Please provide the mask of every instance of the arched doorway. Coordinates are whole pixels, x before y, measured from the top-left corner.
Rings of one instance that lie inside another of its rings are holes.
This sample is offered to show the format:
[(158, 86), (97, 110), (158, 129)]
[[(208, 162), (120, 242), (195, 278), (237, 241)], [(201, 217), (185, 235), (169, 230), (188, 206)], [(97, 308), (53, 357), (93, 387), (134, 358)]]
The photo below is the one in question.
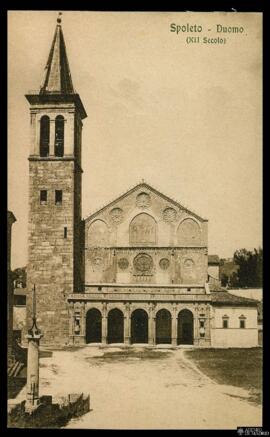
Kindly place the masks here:
[(102, 329), (102, 319), (101, 314), (99, 310), (95, 308), (91, 308), (87, 313), (86, 318), (86, 343), (100, 343), (101, 341)]
[(178, 334), (177, 343), (180, 344), (193, 344), (193, 315), (191, 311), (186, 309), (183, 310), (178, 313)]
[(124, 319), (122, 311), (118, 309), (112, 309), (108, 314), (108, 343), (123, 343), (124, 341)]
[(132, 313), (131, 318), (131, 343), (148, 343), (148, 315), (146, 311), (142, 309), (137, 309)]
[(164, 309), (157, 311), (156, 318), (156, 344), (171, 344), (171, 315), (169, 311), (165, 309)]

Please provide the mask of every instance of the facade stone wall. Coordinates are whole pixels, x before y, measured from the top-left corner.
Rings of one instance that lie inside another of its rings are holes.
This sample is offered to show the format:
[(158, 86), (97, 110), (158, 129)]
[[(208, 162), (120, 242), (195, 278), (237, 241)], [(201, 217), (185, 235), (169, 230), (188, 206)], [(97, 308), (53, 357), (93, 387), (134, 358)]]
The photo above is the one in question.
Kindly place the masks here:
[(207, 280), (207, 221), (192, 213), (151, 188), (145, 184), (140, 184), (131, 192), (89, 217), (85, 222), (85, 284), (94, 282), (133, 283), (155, 283), (166, 284), (197, 283), (204, 284)]
[[(180, 284), (204, 284), (207, 279), (207, 250), (204, 248), (151, 248), (147, 247), (143, 248), (131, 248), (89, 248), (85, 250), (85, 284), (96, 283), (133, 283)], [(148, 271), (140, 271), (140, 265), (136, 267), (136, 261), (142, 255), (148, 255), (151, 263)]]
[[(144, 246), (169, 247), (208, 247), (207, 220), (201, 218), (194, 213), (187, 210), (154, 190), (150, 189), (148, 185), (142, 183), (132, 191), (126, 195), (121, 197), (114, 202), (88, 218), (85, 222), (86, 239), (85, 243), (86, 247), (99, 246), (103, 247)], [(130, 233), (135, 230), (131, 226), (135, 218), (141, 214), (147, 215), (152, 218), (156, 228), (156, 239), (153, 240), (151, 225), (146, 222), (138, 223), (136, 240)], [(182, 229), (185, 228), (185, 239), (182, 238)], [(94, 235), (99, 230), (99, 236)], [(98, 221), (99, 227), (94, 223)], [(146, 197), (140, 199), (143, 194)], [(96, 239), (93, 240), (93, 235)]]

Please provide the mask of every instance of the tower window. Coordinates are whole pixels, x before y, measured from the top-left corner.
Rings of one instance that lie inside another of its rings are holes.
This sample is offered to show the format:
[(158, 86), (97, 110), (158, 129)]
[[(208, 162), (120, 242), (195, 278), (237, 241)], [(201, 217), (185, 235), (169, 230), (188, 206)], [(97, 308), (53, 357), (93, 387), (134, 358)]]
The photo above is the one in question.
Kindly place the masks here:
[(42, 205), (47, 204), (47, 190), (41, 190), (40, 193), (40, 204)]
[(47, 157), (49, 154), (49, 148), (50, 128), (50, 120), (48, 116), (43, 116), (40, 121), (40, 156), (43, 157)]
[(64, 227), (64, 237), (66, 240), (67, 236), (67, 227)]
[(55, 204), (57, 205), (61, 205), (62, 203), (62, 190), (56, 190), (55, 193)]
[(64, 154), (64, 117), (60, 115), (58, 115), (55, 120), (55, 156), (60, 157), (62, 157)]

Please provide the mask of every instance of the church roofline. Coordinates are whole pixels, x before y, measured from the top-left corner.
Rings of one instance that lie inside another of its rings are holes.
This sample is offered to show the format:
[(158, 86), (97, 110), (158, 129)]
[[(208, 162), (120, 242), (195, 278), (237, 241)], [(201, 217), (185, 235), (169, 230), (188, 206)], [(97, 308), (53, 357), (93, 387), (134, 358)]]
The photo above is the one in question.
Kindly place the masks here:
[(208, 219), (203, 218), (197, 214), (193, 211), (186, 207), (176, 200), (164, 194), (149, 184), (143, 181), (137, 184), (107, 204), (90, 214), (85, 218), (83, 220), (86, 222), (93, 219), (96, 216), (109, 207), (123, 199), (130, 194), (140, 187), (144, 187), (150, 190), (156, 194), (162, 197), (169, 202), (174, 204), (175, 206), (179, 207), (184, 210), (188, 213), (196, 217), (196, 218), (205, 222), (208, 222)]

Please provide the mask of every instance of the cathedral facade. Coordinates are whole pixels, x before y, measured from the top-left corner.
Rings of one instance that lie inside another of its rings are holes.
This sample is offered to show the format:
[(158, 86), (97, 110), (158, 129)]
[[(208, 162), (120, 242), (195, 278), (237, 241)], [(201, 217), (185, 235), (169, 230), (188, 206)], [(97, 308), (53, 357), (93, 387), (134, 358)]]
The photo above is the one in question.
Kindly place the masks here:
[(57, 24), (46, 68), (45, 77), (40, 90), (26, 95), (30, 108), (31, 136), (29, 160), (29, 218), (27, 284), (28, 291), (27, 308), (28, 328), (31, 320), (32, 300), (31, 290), (35, 285), (37, 304), (38, 324), (44, 334), (44, 343), (55, 345), (59, 344), (82, 345), (88, 343), (115, 344), (170, 344), (175, 347), (182, 344), (191, 344), (199, 346), (256, 346), (258, 342), (257, 313), (257, 301), (233, 296), (223, 289), (212, 290), (208, 282), (208, 221), (143, 181), (101, 209), (85, 219), (81, 218), (81, 179), (82, 171), (81, 152), (82, 122), (88, 116), (79, 95), (74, 91), (60, 19)]

